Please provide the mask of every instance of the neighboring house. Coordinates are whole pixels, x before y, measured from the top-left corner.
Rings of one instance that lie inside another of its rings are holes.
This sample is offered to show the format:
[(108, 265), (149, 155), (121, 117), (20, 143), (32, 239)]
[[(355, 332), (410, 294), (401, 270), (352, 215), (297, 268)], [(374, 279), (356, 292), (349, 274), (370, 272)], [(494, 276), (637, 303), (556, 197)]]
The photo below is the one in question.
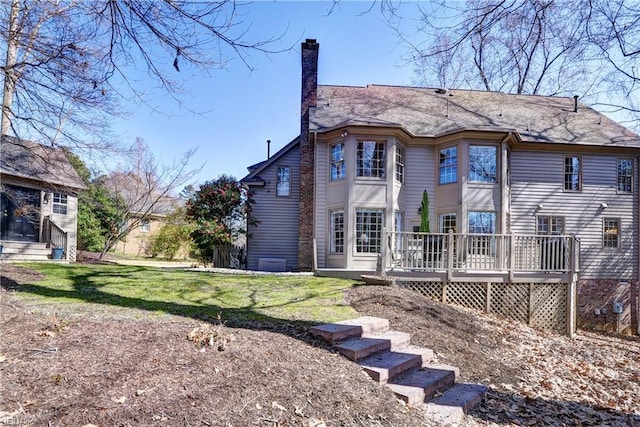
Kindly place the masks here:
[(117, 242), (114, 248), (114, 252), (127, 255), (140, 256), (149, 256), (148, 252), (153, 234), (158, 232), (162, 226), (166, 223), (166, 214), (150, 214), (143, 218), (140, 217), (140, 214), (133, 213), (130, 221), (136, 221), (137, 225), (132, 229), (124, 239)]
[[(147, 195), (143, 190), (134, 192), (135, 186), (128, 185), (129, 191), (123, 191), (122, 186), (118, 193), (123, 197), (128, 198), (128, 205), (134, 207), (135, 211), (130, 212), (129, 218), (127, 224), (122, 224), (123, 227), (128, 226), (132, 226), (128, 234), (122, 239), (118, 241), (113, 249), (117, 253), (136, 256), (150, 256), (149, 250), (152, 238), (167, 222), (167, 217), (171, 215), (182, 203), (180, 199), (172, 196), (157, 196), (153, 194)], [(188, 258), (188, 248), (182, 248), (176, 255), (177, 258)]]
[(53, 258), (59, 258), (71, 261), (75, 261), (77, 240), (77, 196), (79, 191), (86, 188), (62, 150), (4, 135), (0, 141), (0, 187), (1, 191), (0, 222), (0, 243), (2, 247), (2, 258), (14, 260), (35, 260)]
[[(484, 282), (566, 283), (578, 289), (578, 324), (618, 323), (617, 330), (638, 332), (639, 235), (638, 160), (640, 156), (640, 137), (574, 98), (518, 95), (483, 91), (384, 86), (353, 87), (317, 85), (318, 44), (312, 39), (302, 44), (302, 98), (301, 134), (269, 159), (249, 168), (249, 173), (241, 182), (252, 191), (255, 202), (252, 214), (260, 224), (249, 229), (247, 260), (249, 270), (285, 263), (285, 270), (308, 270), (346, 276), (378, 272), (414, 280)], [(429, 197), (430, 239), (418, 233), (425, 189)]]

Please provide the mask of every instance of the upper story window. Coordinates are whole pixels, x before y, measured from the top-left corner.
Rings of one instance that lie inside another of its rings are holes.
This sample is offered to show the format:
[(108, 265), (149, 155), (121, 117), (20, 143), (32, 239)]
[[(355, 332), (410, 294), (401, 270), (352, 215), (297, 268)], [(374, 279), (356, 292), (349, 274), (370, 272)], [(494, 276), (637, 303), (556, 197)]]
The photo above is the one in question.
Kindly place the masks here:
[(453, 183), (457, 182), (457, 147), (454, 146), (439, 150), (439, 184), (444, 184)]
[(140, 222), (140, 224), (139, 229), (140, 227), (140, 232), (145, 232), (145, 233), (150, 231), (150, 223), (149, 219), (142, 219)]
[(53, 193), (53, 203), (52, 208), (54, 214), (59, 214), (66, 215), (67, 213), (68, 200), (67, 195), (58, 193)]
[(385, 145), (383, 142), (371, 141), (359, 141), (357, 145), (357, 177), (366, 177), (385, 178)]
[(619, 218), (603, 218), (603, 248), (618, 248), (619, 246), (620, 226), (620, 222)]
[(571, 191), (582, 191), (582, 168), (581, 166), (582, 160), (580, 156), (565, 156), (564, 161), (564, 190)]
[(469, 180), (473, 182), (496, 183), (497, 148), (495, 146), (477, 145), (471, 145), (469, 148)]
[(382, 232), (384, 220), (384, 211), (380, 209), (358, 209), (356, 212), (356, 252), (361, 253), (380, 253), (382, 238)]
[(541, 215), (536, 217), (536, 234), (541, 235), (561, 235), (565, 233), (564, 226), (564, 218), (557, 216), (543, 216)]
[(330, 179), (331, 181), (344, 179), (346, 176), (344, 154), (344, 143), (340, 142), (330, 146)]
[(278, 167), (277, 173), (276, 196), (290, 196), (290, 167), (286, 166)]
[(617, 192), (630, 193), (633, 191), (632, 181), (633, 182), (633, 159), (618, 159), (617, 176)]
[(337, 211), (330, 211), (330, 231), (331, 235), (330, 244), (330, 252), (333, 254), (340, 254), (344, 252), (344, 213), (341, 209)]
[(403, 183), (404, 181), (405, 156), (406, 151), (405, 147), (397, 145), (396, 148), (396, 165), (395, 178), (397, 182)]

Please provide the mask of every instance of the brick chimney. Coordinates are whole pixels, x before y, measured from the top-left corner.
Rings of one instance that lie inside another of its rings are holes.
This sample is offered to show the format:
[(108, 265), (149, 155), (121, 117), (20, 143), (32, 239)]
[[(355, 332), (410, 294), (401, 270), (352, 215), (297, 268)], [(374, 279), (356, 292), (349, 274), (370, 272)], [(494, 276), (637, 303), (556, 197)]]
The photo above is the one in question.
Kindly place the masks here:
[(308, 39), (301, 44), (302, 76), (301, 105), (300, 184), (300, 204), (299, 227), (298, 256), (298, 268), (302, 271), (311, 271), (313, 267), (314, 188), (314, 148), (309, 133), (309, 109), (316, 106), (317, 90), (318, 58), (319, 45), (315, 39)]

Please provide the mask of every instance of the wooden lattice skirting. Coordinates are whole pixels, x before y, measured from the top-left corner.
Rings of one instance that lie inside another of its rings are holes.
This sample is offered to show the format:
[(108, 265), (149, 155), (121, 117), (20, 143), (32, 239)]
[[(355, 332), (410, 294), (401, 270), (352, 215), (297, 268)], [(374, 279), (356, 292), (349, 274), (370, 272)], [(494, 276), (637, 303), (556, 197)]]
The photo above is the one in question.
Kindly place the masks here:
[(524, 283), (460, 282), (435, 282), (400, 280), (396, 280), (394, 285), (414, 291), (440, 302), (449, 303), (498, 315), (520, 321), (534, 327), (566, 333), (568, 322), (568, 295), (569, 291), (567, 283)]

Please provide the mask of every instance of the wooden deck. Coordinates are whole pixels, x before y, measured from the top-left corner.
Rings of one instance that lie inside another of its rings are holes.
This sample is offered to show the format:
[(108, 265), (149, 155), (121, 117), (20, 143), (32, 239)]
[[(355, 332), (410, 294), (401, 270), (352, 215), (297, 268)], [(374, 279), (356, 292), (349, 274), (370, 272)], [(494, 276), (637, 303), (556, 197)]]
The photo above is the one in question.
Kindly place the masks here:
[(505, 235), (438, 233), (422, 233), (393, 232), (385, 234), (386, 244), (382, 252), (382, 270), (379, 275), (410, 280), (459, 282), (534, 283), (570, 283), (576, 279), (576, 275), (579, 271), (579, 242), (572, 236), (550, 235)]

